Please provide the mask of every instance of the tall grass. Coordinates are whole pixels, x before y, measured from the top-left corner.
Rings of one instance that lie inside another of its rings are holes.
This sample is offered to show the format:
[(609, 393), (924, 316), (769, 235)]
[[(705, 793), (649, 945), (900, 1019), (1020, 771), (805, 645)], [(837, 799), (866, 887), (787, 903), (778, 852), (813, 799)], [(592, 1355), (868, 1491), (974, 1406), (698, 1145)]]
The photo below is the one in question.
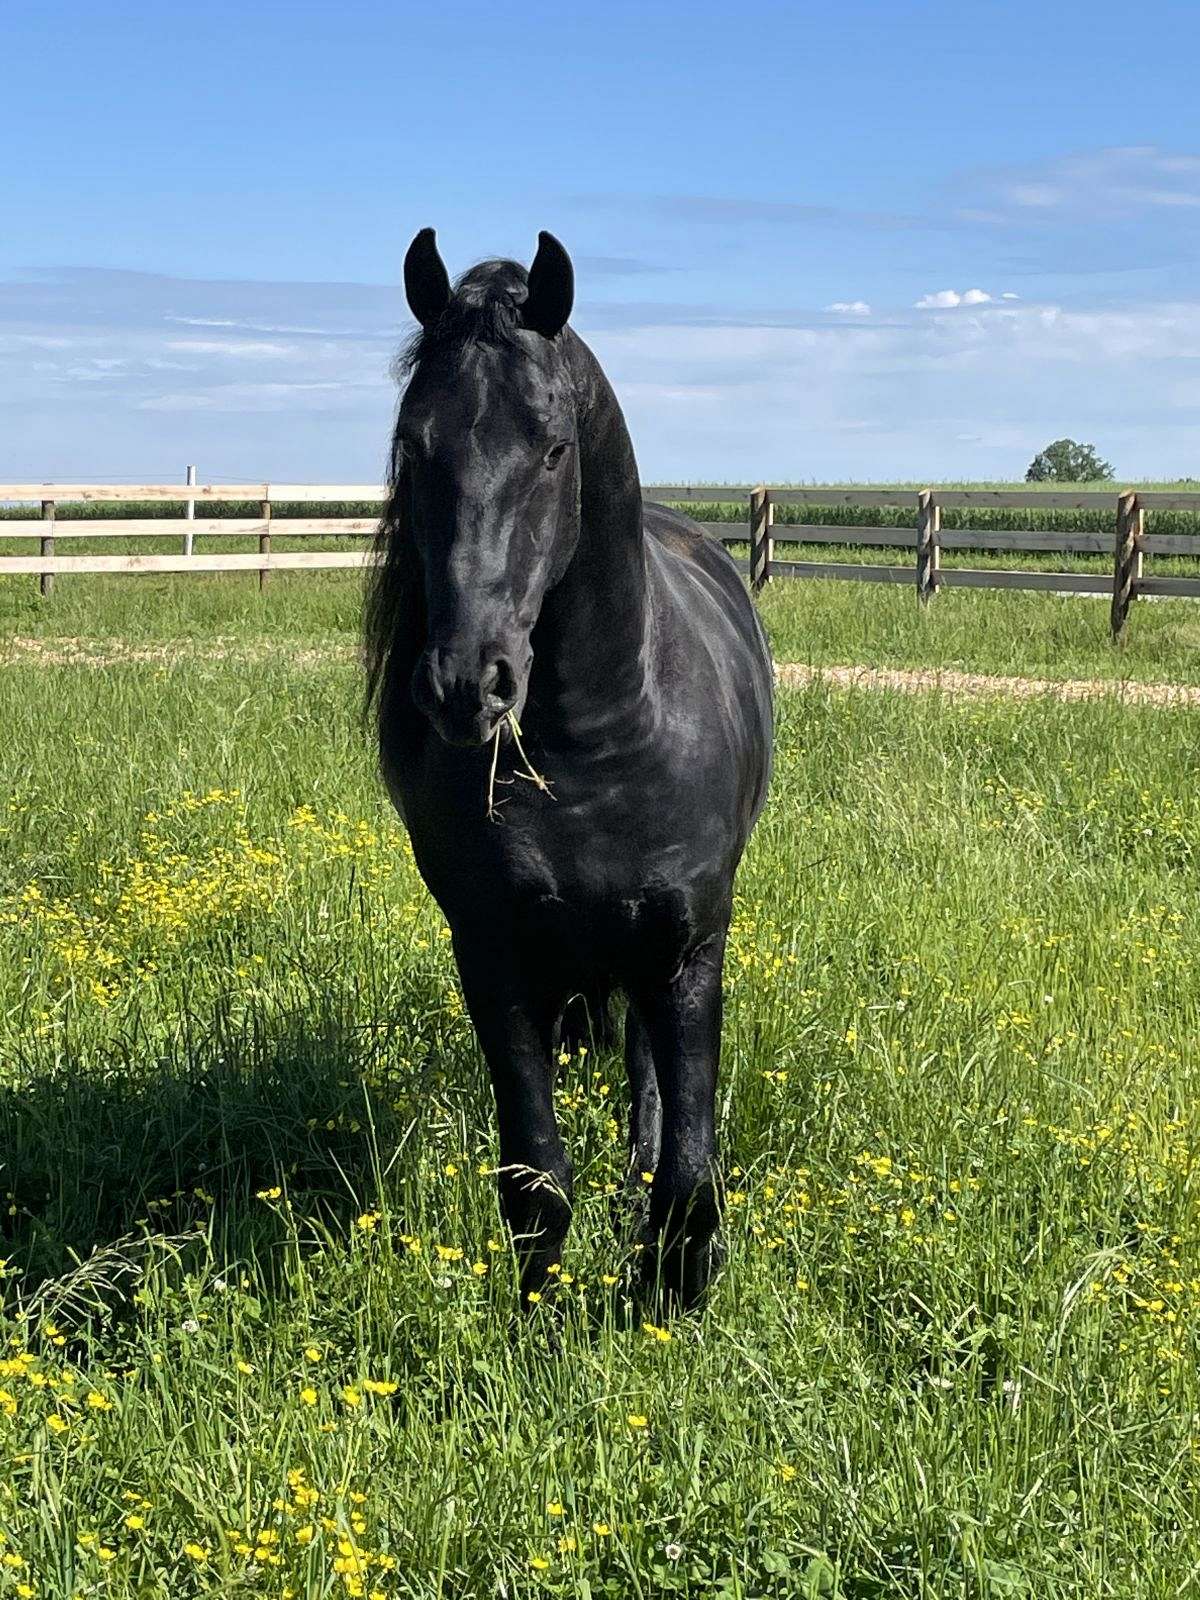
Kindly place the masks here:
[(738, 884), (720, 1105), (729, 1259), (705, 1315), (647, 1328), (626, 1295), (631, 1256), (611, 1228), (626, 1094), (615, 1056), (577, 1056), (562, 1073), (558, 1105), (577, 1165), (579, 1200), (556, 1309), (515, 1320), (510, 1262), (495, 1211), (489, 1088), (458, 998), (447, 940), (379, 790), (358, 725), (356, 666), (326, 649), (261, 649), (212, 660), (190, 650), (95, 670), (32, 661), (0, 668), (0, 1171), (4, 1356), (0, 1364), (0, 1593), (45, 1596), (582, 1596), (1175, 1598), (1196, 1569), (1196, 1140), (1200, 803), (1193, 780), (1200, 723), (1189, 713), (805, 691), (781, 696), (774, 794)]

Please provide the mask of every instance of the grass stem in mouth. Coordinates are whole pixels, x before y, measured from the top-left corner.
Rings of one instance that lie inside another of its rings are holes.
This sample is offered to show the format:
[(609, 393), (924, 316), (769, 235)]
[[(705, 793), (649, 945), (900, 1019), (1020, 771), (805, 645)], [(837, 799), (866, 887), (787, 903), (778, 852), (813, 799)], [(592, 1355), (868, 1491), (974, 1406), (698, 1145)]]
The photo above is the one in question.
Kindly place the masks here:
[(501, 721), (497, 721), (492, 735), (492, 753), (489, 771), (487, 791), (487, 816), (489, 820), (498, 821), (499, 817), (494, 798), (501, 730)]
[(500, 820), (494, 793), (497, 780), (498, 759), (502, 727), (507, 723), (511, 731), (513, 741), (524, 770), (514, 770), (514, 776), (533, 783), (535, 787), (550, 798), (554, 799), (550, 781), (537, 771), (530, 760), (522, 742), (519, 724), (514, 713), (510, 710), (496, 723), (492, 738), (492, 753), (489, 771), (487, 793), (487, 818), (494, 821)]

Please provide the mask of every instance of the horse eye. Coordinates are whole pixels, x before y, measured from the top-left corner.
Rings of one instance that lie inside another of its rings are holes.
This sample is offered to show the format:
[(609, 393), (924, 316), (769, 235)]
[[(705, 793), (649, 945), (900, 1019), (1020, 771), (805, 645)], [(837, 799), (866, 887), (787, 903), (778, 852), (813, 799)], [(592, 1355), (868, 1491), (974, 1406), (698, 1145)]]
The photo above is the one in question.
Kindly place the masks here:
[(569, 448), (569, 441), (562, 441), (555, 444), (547, 453), (545, 459), (545, 464), (548, 469), (555, 467), (561, 460)]

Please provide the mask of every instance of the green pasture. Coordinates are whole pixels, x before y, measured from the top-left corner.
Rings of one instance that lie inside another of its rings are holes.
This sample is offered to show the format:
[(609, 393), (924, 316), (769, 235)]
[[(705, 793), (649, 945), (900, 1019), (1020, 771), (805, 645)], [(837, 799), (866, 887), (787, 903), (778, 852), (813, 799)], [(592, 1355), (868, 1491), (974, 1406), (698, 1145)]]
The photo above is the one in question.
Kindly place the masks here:
[[(458, 997), (448, 943), (378, 786), (358, 718), (357, 575), (290, 578), (65, 580), (42, 602), (28, 579), (0, 584), (0, 728), (0, 1597), (334, 1597), (882, 1597), (1165, 1600), (1194, 1593), (1200, 1568), (1196, 1119), (1200, 1006), (1200, 717), (1190, 711), (808, 689), (780, 695), (775, 789), (740, 878), (730, 957), (720, 1117), (728, 1261), (704, 1315), (658, 1325), (628, 1299), (632, 1255), (612, 1227), (627, 1097), (617, 1056), (578, 1055), (562, 1068), (558, 1102), (576, 1164), (578, 1205), (554, 1300), (519, 1318), (495, 1203), (489, 1087)], [(1138, 606), (1119, 658), (1107, 647), (1103, 604), (1045, 596), (945, 593), (923, 618), (909, 594), (833, 583), (778, 585), (762, 602), (778, 653), (807, 661), (921, 662), (1090, 674), (1190, 675), (1187, 603)]]
[[(918, 607), (914, 585), (859, 584), (852, 581), (779, 579), (770, 584), (758, 602), (777, 658), (816, 665), (861, 664), (890, 667), (944, 667), (976, 672), (1043, 677), (1200, 683), (1200, 605), (1188, 599), (1135, 601), (1119, 647), (1111, 645), (1108, 598), (1036, 592), (943, 589), (927, 608)], [(132, 649), (162, 654), (227, 650), (234, 644), (261, 656), (297, 646), (356, 652), (363, 580), (359, 572), (274, 573), (261, 593), (256, 574), (97, 576), (57, 576), (52, 596), (42, 598), (33, 576), (0, 578), (0, 659), (47, 651), (52, 660), (67, 648), (86, 653), (92, 643), (110, 653)], [(831, 549), (811, 550), (812, 559), (831, 559)], [(883, 559), (904, 557), (908, 552), (880, 552)]]

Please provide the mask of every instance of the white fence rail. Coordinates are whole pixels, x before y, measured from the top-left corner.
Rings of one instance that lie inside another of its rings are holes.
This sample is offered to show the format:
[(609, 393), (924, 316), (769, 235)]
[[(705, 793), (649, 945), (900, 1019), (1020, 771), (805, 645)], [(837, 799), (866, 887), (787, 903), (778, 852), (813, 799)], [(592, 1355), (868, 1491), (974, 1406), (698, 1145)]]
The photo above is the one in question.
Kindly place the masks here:
[[(1200, 512), (1200, 492), (1017, 489), (923, 490), (662, 485), (643, 488), (646, 500), (685, 505), (745, 503), (746, 521), (702, 523), (716, 539), (750, 545), (749, 576), (755, 590), (774, 579), (801, 577), (911, 584), (924, 604), (944, 586), (1112, 593), (1112, 631), (1119, 634), (1134, 598), (1143, 593), (1200, 598), (1200, 577), (1147, 577), (1144, 557), (1156, 554), (1200, 556), (1200, 535), (1154, 533), (1153, 514), (1160, 511)], [(36, 503), (37, 515), (0, 519), (0, 540), (37, 538), (37, 554), (0, 554), (0, 575), (33, 575), (47, 594), (56, 575), (257, 572), (262, 586), (272, 571), (355, 569), (370, 563), (370, 551), (362, 546), (377, 526), (375, 517), (276, 516), (277, 506), (382, 505), (387, 490), (378, 484), (196, 483), (191, 469), (184, 484), (108, 485), (86, 483), (0, 484), (0, 504)], [(943, 509), (1112, 510), (1113, 534), (1042, 531), (941, 530)], [(1113, 574), (941, 567), (942, 550), (968, 549), (1113, 554)], [(775, 523), (779, 506), (906, 508), (912, 511), (912, 527)], [(889, 565), (777, 558), (776, 545), (833, 544), (915, 550), (915, 562)], [(178, 553), (62, 554), (57, 540), (168, 538), (178, 533), (184, 541)], [(107, 502), (178, 503), (186, 509), (181, 517), (60, 517), (58, 508)], [(225, 554), (194, 551), (197, 538), (256, 538), (258, 551)], [(272, 550), (272, 537), (347, 539), (345, 550)], [(219, 503), (258, 504), (258, 516), (205, 516), (205, 509)]]

